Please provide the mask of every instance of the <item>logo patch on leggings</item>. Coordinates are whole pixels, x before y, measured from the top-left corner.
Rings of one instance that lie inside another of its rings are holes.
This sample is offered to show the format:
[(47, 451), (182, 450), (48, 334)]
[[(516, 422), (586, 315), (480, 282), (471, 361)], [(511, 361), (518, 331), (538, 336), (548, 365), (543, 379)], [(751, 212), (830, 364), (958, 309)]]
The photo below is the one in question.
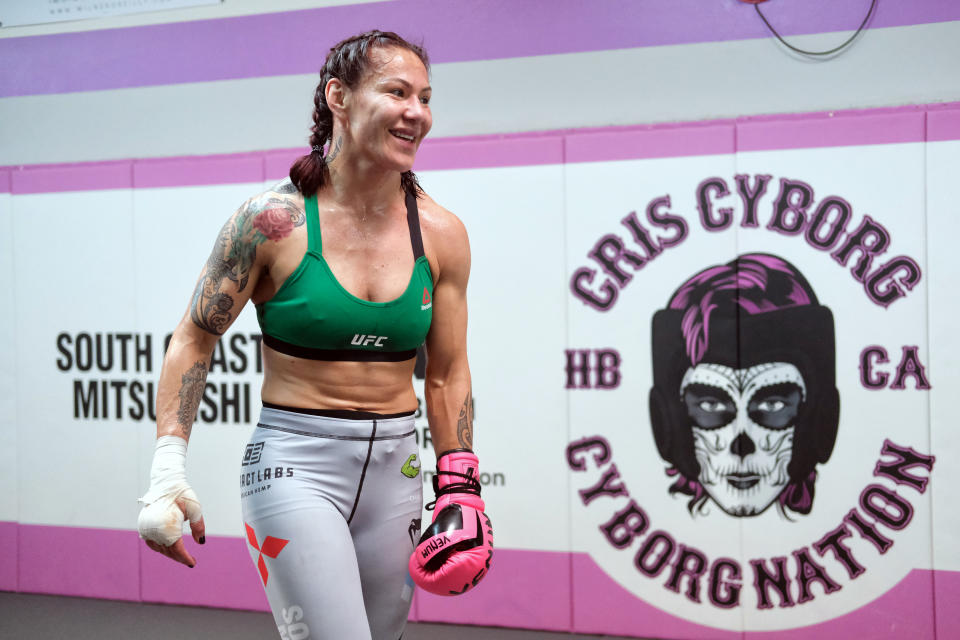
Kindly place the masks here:
[(265, 587), (268, 580), (268, 570), (264, 559), (264, 555), (270, 558), (276, 558), (289, 542), (289, 540), (282, 539), (271, 536), (266, 536), (263, 541), (262, 545), (258, 544), (256, 535), (254, 529), (248, 524), (244, 522), (249, 544), (255, 548), (259, 553), (257, 562), (257, 566)]
[(246, 466), (259, 463), (261, 458), (263, 447), (264, 449), (264, 442), (259, 442), (255, 443), (251, 443), (247, 444), (245, 450), (242, 462), (242, 466)]
[(418, 540), (420, 536), (421, 522), (421, 518), (415, 518), (417, 519), (412, 519), (408, 528), (408, 533), (410, 537), (412, 545), (416, 545)]
[(401, 468), (401, 473), (408, 478), (416, 478), (420, 471), (420, 466), (413, 466), (413, 462), (417, 460), (417, 454), (411, 454)]
[(269, 490), (272, 486), (271, 480), (278, 480), (293, 477), (295, 470), (291, 467), (276, 466), (278, 467), (272, 467), (258, 468), (248, 472), (241, 473), (241, 499), (254, 494)]
[(308, 640), (310, 636), (310, 631), (308, 625), (302, 621), (304, 617), (303, 609), (297, 605), (293, 605), (282, 609), (281, 614), (284, 624), (277, 626), (282, 640)]

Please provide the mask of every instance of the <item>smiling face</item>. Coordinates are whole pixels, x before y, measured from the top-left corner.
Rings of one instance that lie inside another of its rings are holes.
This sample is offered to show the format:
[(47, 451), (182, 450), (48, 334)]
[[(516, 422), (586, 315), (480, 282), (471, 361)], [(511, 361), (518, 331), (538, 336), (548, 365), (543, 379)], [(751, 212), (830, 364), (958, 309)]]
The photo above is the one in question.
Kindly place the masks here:
[(686, 371), (679, 391), (694, 435), (694, 447), (700, 470), (698, 479), (710, 497), (728, 514), (738, 516), (757, 515), (769, 507), (789, 482), (787, 467), (791, 459), (796, 417), (806, 391), (802, 375), (794, 365), (780, 362), (771, 362), (744, 369), (736, 369), (716, 364), (702, 363)]
[(432, 116), (429, 105), (431, 91), (427, 69), (414, 52), (398, 47), (386, 47), (372, 50), (369, 54), (369, 69), (357, 86), (345, 89), (344, 114), (345, 128), (344, 151), (359, 160), (386, 170), (405, 172), (412, 168), (419, 145), (432, 127)]

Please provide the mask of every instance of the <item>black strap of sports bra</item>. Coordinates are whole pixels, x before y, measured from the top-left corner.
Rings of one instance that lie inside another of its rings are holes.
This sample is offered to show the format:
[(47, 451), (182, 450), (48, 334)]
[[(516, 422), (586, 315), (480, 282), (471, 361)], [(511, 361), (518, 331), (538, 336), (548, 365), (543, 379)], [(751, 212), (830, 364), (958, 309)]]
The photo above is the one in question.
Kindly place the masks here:
[(406, 197), (407, 219), (415, 261), (424, 255), (424, 251), (419, 221), (419, 217), (415, 193), (411, 190), (406, 192)]

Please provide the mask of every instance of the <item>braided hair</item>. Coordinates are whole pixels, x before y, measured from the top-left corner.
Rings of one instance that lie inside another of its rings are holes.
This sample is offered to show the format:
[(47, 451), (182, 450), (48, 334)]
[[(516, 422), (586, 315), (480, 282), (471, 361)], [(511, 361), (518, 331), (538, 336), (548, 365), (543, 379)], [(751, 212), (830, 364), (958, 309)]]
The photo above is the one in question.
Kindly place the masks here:
[[(344, 40), (332, 47), (320, 72), (320, 81), (315, 91), (312, 133), (310, 140), (311, 152), (297, 160), (290, 169), (289, 176), (292, 182), (305, 197), (314, 195), (323, 185), (329, 176), (323, 152), (325, 145), (331, 141), (333, 129), (333, 115), (326, 101), (325, 87), (332, 78), (337, 78), (347, 87), (356, 87), (370, 66), (369, 53), (373, 48), (398, 47), (414, 52), (429, 71), (429, 62), (426, 52), (420, 47), (409, 42), (394, 32), (372, 30)], [(413, 171), (405, 171), (401, 177), (401, 185), (404, 191), (418, 196), (422, 191)]]

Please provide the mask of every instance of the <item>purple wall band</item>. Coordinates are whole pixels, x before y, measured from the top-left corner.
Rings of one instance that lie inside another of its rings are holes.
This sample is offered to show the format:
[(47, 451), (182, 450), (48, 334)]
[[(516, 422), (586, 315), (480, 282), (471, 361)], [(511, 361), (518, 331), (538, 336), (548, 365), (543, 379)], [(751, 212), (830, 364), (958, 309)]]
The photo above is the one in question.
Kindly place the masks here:
[(572, 134), (567, 138), (566, 162), (584, 162), (676, 157), (685, 156), (730, 154), (735, 152), (735, 124), (733, 120), (722, 123), (713, 123), (686, 125), (669, 125), (594, 131)]
[(133, 161), (98, 162), (40, 165), (30, 165), (14, 168), (11, 174), (11, 193), (20, 194), (90, 190), (128, 189), (133, 187)]
[(264, 172), (266, 180), (279, 180), (288, 176), (290, 168), (294, 162), (309, 151), (308, 147), (297, 149), (285, 149), (269, 151), (264, 154)]
[[(899, 143), (960, 139), (960, 103), (863, 110), (756, 117), (733, 120), (632, 127), (618, 127), (497, 136), (428, 139), (422, 144), (414, 169), (418, 171), (545, 165), (566, 162), (586, 162), (724, 154), (747, 151)], [(0, 167), (0, 193), (3, 189), (5, 171), (10, 173), (10, 191), (15, 195), (86, 190), (188, 186), (256, 182), (285, 178), (293, 161), (308, 150), (304, 148), (221, 155), (120, 161)]]
[(0, 591), (16, 591), (18, 587), (18, 550), (19, 524), (12, 522), (0, 522)]
[(920, 142), (925, 140), (925, 114), (921, 112), (911, 112), (888, 113), (863, 113), (852, 116), (843, 114), (818, 116), (788, 121), (751, 121), (739, 123), (736, 128), (736, 147), (738, 151), (755, 151), (784, 149), (847, 146)]
[(254, 153), (197, 157), (138, 160), (133, 163), (133, 187), (138, 188), (205, 185), (210, 184), (227, 184), (260, 182), (264, 180), (264, 163), (263, 154)]
[(944, 110), (932, 111), (928, 113), (927, 136), (927, 140), (931, 142), (940, 141), (960, 140), (960, 109), (954, 110)]
[(102, 529), (28, 525), (18, 525), (18, 574), (17, 591), (133, 601), (140, 601), (139, 540), (136, 532)]
[[(393, 30), (426, 46), (434, 62), (454, 62), (771, 37), (751, 6), (732, 0), (592, 0), (475, 0), (468, 4), (437, 0), (395, 0), (391, 1), (207, 20), (39, 36), (0, 39), (0, 97), (74, 92), (317, 72), (330, 46), (349, 35), (373, 28)], [(807, 0), (764, 4), (764, 13), (784, 36), (856, 29), (865, 15), (870, 1)], [(879, 2), (868, 26), (878, 28), (960, 20), (960, 4), (952, 0), (925, 0), (912, 2)]]
[(197, 560), (197, 565), (192, 569), (174, 562), (150, 550), (139, 539), (136, 532), (128, 532), (137, 541), (139, 572), (139, 599), (145, 602), (213, 607), (262, 611), (270, 611), (260, 580), (260, 576), (250, 558), (246, 538), (207, 536), (204, 546), (197, 545), (189, 536), (183, 537), (188, 550)]
[(437, 139), (425, 141), (418, 153), (415, 171), (464, 169), (559, 164), (564, 161), (564, 138), (559, 135), (549, 136), (539, 135), (493, 136)]
[[(479, 588), (457, 598), (441, 598), (417, 591), (410, 620), (609, 634), (666, 638), (691, 637), (725, 640), (742, 637), (751, 639), (864, 638), (891, 640), (907, 637), (948, 639), (957, 628), (960, 616), (950, 604), (960, 599), (960, 572), (915, 570), (877, 599), (855, 611), (822, 623), (786, 631), (741, 633), (715, 629), (671, 615), (638, 599), (603, 572), (587, 554), (499, 549), (492, 570)], [(243, 538), (209, 536), (203, 548), (187, 539), (187, 545), (199, 563), (191, 570), (148, 550), (134, 531), (0, 523), (0, 560), (0, 590), (268, 611), (260, 581)], [(9, 581), (11, 548), (18, 549), (19, 579)], [(938, 632), (934, 635), (934, 593), (936, 593)]]
[(635, 635), (639, 632), (657, 638), (695, 638), (699, 640), (740, 640), (742, 632), (721, 630), (688, 621), (665, 612), (639, 599), (607, 575), (588, 554), (571, 554), (572, 565), (574, 613), (572, 631), (579, 633), (618, 635)]

